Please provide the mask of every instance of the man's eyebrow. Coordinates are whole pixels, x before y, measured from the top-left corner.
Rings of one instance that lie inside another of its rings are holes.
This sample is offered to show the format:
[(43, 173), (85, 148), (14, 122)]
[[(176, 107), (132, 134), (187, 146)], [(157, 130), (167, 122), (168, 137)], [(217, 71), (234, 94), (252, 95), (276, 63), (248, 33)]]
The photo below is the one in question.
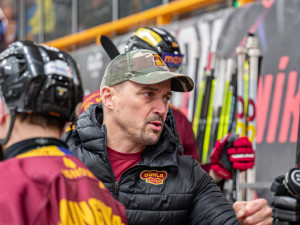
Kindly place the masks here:
[[(142, 88), (141, 86), (141, 90), (156, 91), (160, 90), (157, 88), (155, 88), (147, 86), (143, 86)], [(167, 95), (171, 95), (172, 97), (172, 92), (170, 91), (165, 94)]]
[(171, 92), (167, 92), (166, 95), (168, 95), (172, 96), (172, 92), (170, 91)]
[(143, 90), (147, 90), (154, 91), (158, 91), (158, 88), (155, 88), (147, 86), (144, 86), (140, 88)]

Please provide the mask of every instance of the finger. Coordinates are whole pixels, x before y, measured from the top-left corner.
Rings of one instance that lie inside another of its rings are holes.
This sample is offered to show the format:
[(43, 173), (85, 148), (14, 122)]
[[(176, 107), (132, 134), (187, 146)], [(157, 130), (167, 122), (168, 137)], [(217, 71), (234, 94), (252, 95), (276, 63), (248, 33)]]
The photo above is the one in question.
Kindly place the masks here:
[(229, 149), (228, 147), (227, 152), (229, 155), (236, 154), (251, 153), (253, 154), (254, 153), (254, 149), (253, 151), (252, 147), (246, 147), (242, 146), (244, 147), (230, 148)]
[(256, 159), (255, 158), (254, 154), (233, 154), (235, 155), (230, 155), (229, 159), (230, 159), (231, 162), (252, 162)]
[(273, 219), (274, 218), (270, 217), (265, 220), (255, 225), (272, 225)]
[(249, 162), (245, 163), (233, 163), (233, 168), (238, 170), (242, 171), (253, 168), (254, 164), (254, 162)]
[(233, 208), (236, 214), (236, 216), (239, 220), (243, 220), (245, 215), (245, 207), (247, 203), (246, 201), (238, 201), (233, 204)]
[(267, 201), (264, 199), (255, 199), (257, 200), (248, 201), (244, 207), (244, 216), (243, 220), (239, 220), (240, 223), (244, 225), (271, 225), (273, 220), (271, 217), (272, 209), (273, 208), (269, 207)]
[(272, 224), (272, 220), (271, 215), (272, 210), (268, 207), (265, 207), (263, 208), (252, 215), (250, 216), (245, 216), (245, 219), (244, 219), (242, 224), (247, 225), (255, 225), (259, 224), (264, 225), (268, 225)]
[(266, 200), (264, 199), (258, 199), (250, 201), (245, 205), (245, 214), (246, 216), (250, 216), (256, 214), (259, 216), (267, 216), (265, 217), (266, 219), (268, 215), (269, 216), (271, 216), (272, 210), (272, 208), (268, 206), (268, 204)]
[(237, 140), (233, 142), (233, 146), (235, 147), (246, 146), (252, 146), (252, 144), (249, 140), (248, 137), (242, 137)]

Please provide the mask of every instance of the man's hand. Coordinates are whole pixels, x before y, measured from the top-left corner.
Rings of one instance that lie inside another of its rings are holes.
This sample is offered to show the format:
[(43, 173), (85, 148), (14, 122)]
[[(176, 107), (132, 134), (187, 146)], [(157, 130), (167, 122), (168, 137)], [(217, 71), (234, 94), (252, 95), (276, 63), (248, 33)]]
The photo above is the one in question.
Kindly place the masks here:
[(212, 164), (211, 168), (215, 173), (217, 175), (225, 179), (232, 179), (232, 170), (235, 169), (242, 171), (253, 168), (255, 160), (255, 154), (251, 143), (247, 137), (242, 137), (238, 138), (236, 134), (231, 135), (229, 134), (224, 137), (221, 140), (217, 141), (210, 158)]
[(236, 213), (236, 217), (238, 218), (240, 224), (243, 225), (271, 225), (273, 220), (271, 216), (272, 212), (272, 208), (268, 206), (267, 201), (264, 199), (258, 199), (247, 202), (245, 201), (238, 201), (233, 204), (233, 207)]

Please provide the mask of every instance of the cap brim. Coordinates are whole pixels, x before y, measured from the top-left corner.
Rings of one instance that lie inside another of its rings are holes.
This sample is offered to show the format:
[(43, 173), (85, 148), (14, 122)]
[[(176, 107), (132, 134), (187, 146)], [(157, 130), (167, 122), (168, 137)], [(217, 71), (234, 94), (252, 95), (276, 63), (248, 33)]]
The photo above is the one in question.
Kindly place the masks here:
[(181, 92), (187, 92), (192, 91), (194, 87), (194, 83), (192, 79), (188, 76), (183, 74), (179, 74), (167, 71), (158, 71), (154, 72), (151, 72), (147, 74), (143, 75), (140, 75), (130, 79), (131, 81), (142, 84), (154, 84), (162, 82), (167, 80), (171, 80), (171, 89), (172, 91)]

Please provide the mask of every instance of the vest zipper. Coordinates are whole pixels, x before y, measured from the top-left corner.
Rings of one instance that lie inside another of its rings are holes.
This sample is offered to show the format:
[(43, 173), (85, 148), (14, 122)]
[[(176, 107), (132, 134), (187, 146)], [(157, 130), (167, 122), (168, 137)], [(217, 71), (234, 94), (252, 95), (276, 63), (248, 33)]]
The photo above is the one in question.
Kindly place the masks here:
[(115, 182), (115, 184), (114, 195), (118, 195), (119, 189), (119, 182)]

